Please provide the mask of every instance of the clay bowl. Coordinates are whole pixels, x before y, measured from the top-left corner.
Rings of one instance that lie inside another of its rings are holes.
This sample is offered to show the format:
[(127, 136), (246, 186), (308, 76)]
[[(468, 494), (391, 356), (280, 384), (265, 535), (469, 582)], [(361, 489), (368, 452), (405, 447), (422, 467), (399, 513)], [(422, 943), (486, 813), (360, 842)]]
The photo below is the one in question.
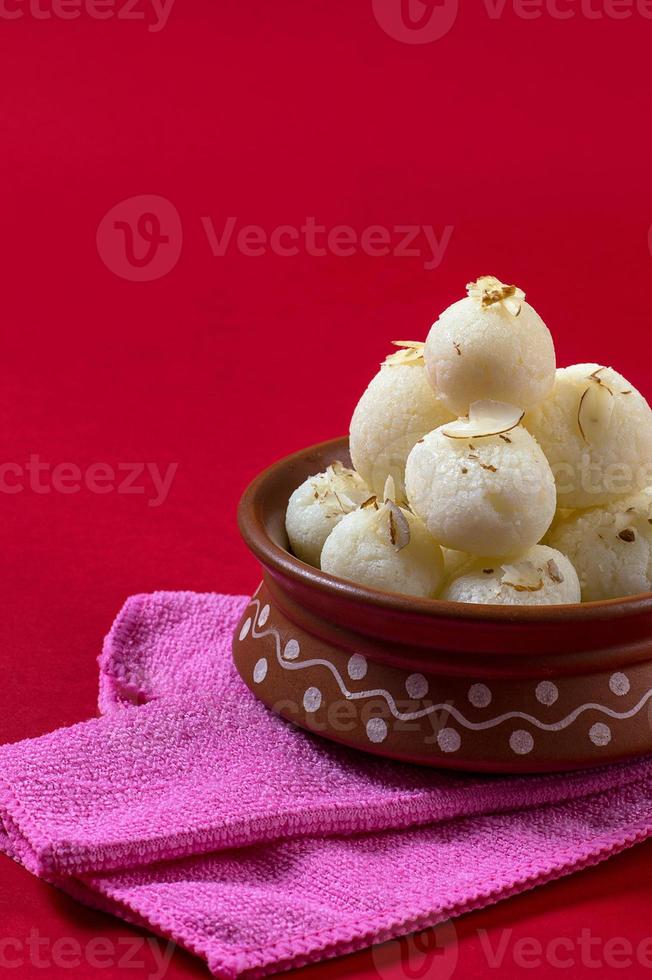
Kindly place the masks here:
[(349, 465), (348, 440), (343, 437), (296, 453), (265, 470), (245, 491), (238, 510), (242, 537), (263, 567), (263, 580), (234, 633), (233, 657), (246, 685), (274, 711), (307, 730), (355, 748), (400, 760), (446, 768), (509, 773), (542, 772), (588, 767), (652, 752), (652, 594), (605, 602), (540, 608), (480, 606), (414, 598), (364, 588), (309, 567), (289, 553), (284, 518), (288, 497), (306, 478), (321, 471), (336, 458)]

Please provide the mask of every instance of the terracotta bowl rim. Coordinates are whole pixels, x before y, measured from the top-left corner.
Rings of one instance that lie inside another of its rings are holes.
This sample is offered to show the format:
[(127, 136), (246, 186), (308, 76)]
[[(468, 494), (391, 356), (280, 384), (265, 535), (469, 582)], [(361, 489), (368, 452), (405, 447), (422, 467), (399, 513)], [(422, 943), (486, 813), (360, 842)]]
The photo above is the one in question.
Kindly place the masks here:
[(368, 607), (374, 607), (399, 614), (415, 614), (434, 619), (453, 619), (475, 623), (481, 622), (496, 623), (506, 622), (537, 625), (563, 622), (579, 623), (610, 618), (624, 618), (652, 611), (652, 591), (629, 597), (576, 604), (537, 606), (497, 606), (454, 602), (438, 599), (424, 599), (369, 588), (338, 578), (306, 564), (275, 543), (268, 534), (260, 513), (261, 502), (271, 484), (279, 479), (290, 465), (308, 455), (323, 453), (331, 448), (335, 454), (348, 449), (348, 436), (343, 436), (310, 446), (279, 459), (259, 473), (245, 489), (238, 506), (238, 524), (243, 539), (255, 556), (270, 570), (336, 598), (345, 598)]

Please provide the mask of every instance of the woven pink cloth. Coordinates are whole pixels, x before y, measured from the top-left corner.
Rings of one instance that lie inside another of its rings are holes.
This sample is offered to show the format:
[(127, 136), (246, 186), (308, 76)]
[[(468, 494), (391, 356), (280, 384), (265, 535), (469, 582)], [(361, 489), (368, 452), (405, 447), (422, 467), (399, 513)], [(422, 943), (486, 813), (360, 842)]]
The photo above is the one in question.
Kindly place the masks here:
[(100, 717), (44, 737), (0, 748), (0, 848), (28, 869), (81, 900), (168, 937), (203, 957), (217, 977), (260, 976), (354, 950), (431, 925), (595, 863), (649, 836), (652, 826), (652, 764), (649, 760), (564, 776), (497, 778), (454, 775), (392, 763), (326, 743), (289, 726), (256, 701), (237, 676), (230, 660), (230, 637), (247, 599), (185, 592), (131, 597), (116, 620), (101, 655)]

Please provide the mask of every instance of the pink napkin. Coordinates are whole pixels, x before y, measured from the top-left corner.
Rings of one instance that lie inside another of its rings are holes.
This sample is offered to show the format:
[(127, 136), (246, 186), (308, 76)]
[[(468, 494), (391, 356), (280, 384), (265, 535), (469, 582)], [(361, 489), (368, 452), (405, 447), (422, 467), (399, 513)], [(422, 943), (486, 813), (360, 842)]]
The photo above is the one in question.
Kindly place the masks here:
[(161, 593), (130, 598), (116, 620), (100, 657), (100, 717), (44, 737), (0, 748), (0, 848), (31, 871), (80, 899), (168, 937), (204, 958), (217, 977), (259, 976), (331, 957), (425, 927), (597, 862), (649, 836), (652, 825), (652, 767), (649, 760), (563, 776), (500, 778), (454, 775), (393, 763), (338, 747), (301, 732), (270, 713), (245, 688), (230, 662), (230, 637), (247, 599), (186, 593)]

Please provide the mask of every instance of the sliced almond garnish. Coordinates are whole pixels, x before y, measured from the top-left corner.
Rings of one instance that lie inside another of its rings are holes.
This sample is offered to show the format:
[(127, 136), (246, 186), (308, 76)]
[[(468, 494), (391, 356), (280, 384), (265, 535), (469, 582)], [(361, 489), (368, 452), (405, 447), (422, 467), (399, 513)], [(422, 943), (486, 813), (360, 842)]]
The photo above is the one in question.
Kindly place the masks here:
[(474, 282), (467, 284), (467, 290), (469, 297), (480, 304), (482, 308), (486, 309), (493, 305), (502, 303), (510, 314), (516, 319), (520, 314), (525, 297), (525, 293), (516, 286), (504, 284), (494, 276), (483, 276)]
[(394, 341), (392, 345), (401, 349), (386, 358), (384, 363), (389, 365), (410, 364), (423, 364), (424, 352), (425, 345), (423, 342), (409, 341)]
[(385, 503), (389, 502), (387, 501), (395, 502), (396, 495), (395, 490), (395, 482), (392, 476), (390, 474), (387, 478), (385, 483), (383, 495)]
[(553, 582), (560, 584), (564, 582), (564, 577), (559, 567), (554, 559), (550, 559), (546, 564), (549, 576)]
[(327, 516), (333, 517), (351, 512), (357, 509), (365, 495), (369, 492), (359, 475), (347, 467), (339, 460), (335, 460), (326, 468), (325, 472), (317, 475), (311, 481), (314, 499), (332, 508), (333, 512)]
[(577, 419), (579, 429), (584, 442), (589, 444), (603, 436), (610, 423), (614, 407), (614, 398), (612, 390), (594, 374), (589, 377), (589, 384), (582, 395), (579, 403)]
[(405, 515), (399, 506), (390, 500), (386, 500), (385, 505), (388, 514), (388, 518), (390, 541), (396, 552), (400, 552), (404, 548), (410, 543), (410, 533), (409, 524)]
[(600, 385), (605, 388), (613, 394), (611, 387), (599, 376), (607, 369), (604, 367), (600, 367), (589, 376), (589, 378), (595, 381)]
[(523, 560), (513, 564), (501, 566), (504, 573), (501, 580), (502, 584), (513, 588), (518, 592), (536, 592), (541, 590), (544, 586), (543, 578), (540, 570), (530, 560)]
[(365, 500), (361, 505), (361, 509), (366, 509), (372, 507), (378, 511), (378, 506), (377, 497), (374, 495)]
[(473, 402), (469, 409), (469, 417), (456, 420), (443, 426), (441, 431), (447, 437), (456, 439), (483, 438), (503, 434), (517, 428), (526, 413), (521, 409), (505, 403), (489, 400)]

